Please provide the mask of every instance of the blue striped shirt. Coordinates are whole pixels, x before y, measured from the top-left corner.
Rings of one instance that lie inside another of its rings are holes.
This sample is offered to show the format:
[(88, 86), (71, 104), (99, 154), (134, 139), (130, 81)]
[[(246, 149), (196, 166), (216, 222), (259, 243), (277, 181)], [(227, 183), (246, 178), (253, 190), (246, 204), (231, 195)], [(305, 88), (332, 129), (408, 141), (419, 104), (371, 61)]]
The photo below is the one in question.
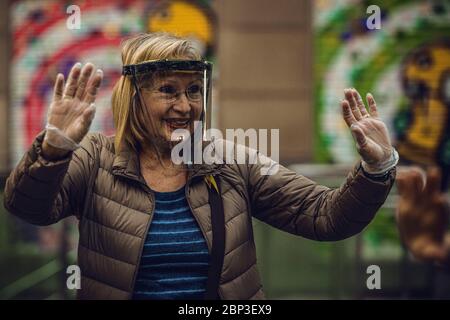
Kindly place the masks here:
[(144, 246), (134, 290), (134, 299), (203, 299), (206, 289), (209, 255), (207, 244), (199, 227), (188, 205), (183, 188), (173, 192), (154, 192), (156, 202), (154, 214)]

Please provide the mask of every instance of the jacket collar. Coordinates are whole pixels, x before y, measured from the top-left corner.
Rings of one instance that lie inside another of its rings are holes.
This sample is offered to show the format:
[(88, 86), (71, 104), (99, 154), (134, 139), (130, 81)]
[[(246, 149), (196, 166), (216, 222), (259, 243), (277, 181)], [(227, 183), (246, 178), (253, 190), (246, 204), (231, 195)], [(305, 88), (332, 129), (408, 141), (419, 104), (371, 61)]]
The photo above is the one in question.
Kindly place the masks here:
[[(114, 155), (112, 171), (113, 174), (137, 181), (145, 184), (145, 181), (141, 174), (140, 169), (140, 163), (138, 154), (136, 153), (128, 142), (125, 142), (120, 152)], [(198, 177), (209, 175), (214, 175), (220, 172), (221, 165), (213, 163), (214, 164), (194, 164), (189, 166), (190, 170), (188, 176), (188, 181), (193, 178)], [(209, 144), (209, 142), (205, 142), (204, 147)], [(112, 141), (114, 141), (114, 137), (111, 137)]]

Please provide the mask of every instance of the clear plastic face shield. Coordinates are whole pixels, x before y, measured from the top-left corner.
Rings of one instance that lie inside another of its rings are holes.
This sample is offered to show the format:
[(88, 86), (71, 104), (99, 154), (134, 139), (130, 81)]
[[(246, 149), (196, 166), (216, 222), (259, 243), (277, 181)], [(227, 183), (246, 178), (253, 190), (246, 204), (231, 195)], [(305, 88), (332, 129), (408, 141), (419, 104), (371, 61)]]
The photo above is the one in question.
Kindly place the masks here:
[(212, 64), (206, 61), (188, 60), (156, 60), (137, 64), (123, 66), (122, 74), (130, 78), (134, 87), (135, 91), (131, 113), (131, 117), (135, 117), (134, 122), (138, 124), (140, 135), (146, 137), (146, 142), (156, 146), (156, 150), (169, 149), (188, 137), (180, 132), (189, 132), (192, 141), (202, 141), (206, 139), (206, 130), (211, 127), (211, 84)]

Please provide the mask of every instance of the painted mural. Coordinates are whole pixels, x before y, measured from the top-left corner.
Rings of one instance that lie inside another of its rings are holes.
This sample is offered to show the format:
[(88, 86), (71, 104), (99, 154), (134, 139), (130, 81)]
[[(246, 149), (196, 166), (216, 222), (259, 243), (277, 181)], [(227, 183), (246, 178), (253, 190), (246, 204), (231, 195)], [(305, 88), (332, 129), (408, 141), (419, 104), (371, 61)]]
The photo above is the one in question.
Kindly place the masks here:
[[(97, 113), (90, 130), (111, 134), (114, 132), (110, 103), (111, 91), (121, 72), (120, 43), (123, 38), (141, 32), (167, 31), (195, 39), (206, 58), (213, 59), (215, 44), (215, 18), (210, 6), (210, 1), (176, 0), (171, 1), (161, 0), (118, 0), (50, 1), (14, 1), (10, 7), (12, 47), (11, 86), (10, 100), (11, 104), (11, 127), (10, 142), (12, 153), (11, 166), (15, 165), (38, 133), (45, 127), (47, 110), (51, 97), (55, 77), (59, 71), (67, 76), (72, 65), (77, 62), (85, 63), (89, 61), (93, 63), (104, 71), (104, 81), (96, 101)], [(79, 10), (80, 24), (78, 28), (68, 28), (68, 19), (72, 19), (74, 12), (67, 9), (72, 5), (76, 5)]]
[[(339, 104), (344, 88), (355, 87), (364, 95), (370, 91), (376, 99), (383, 119), (388, 126), (403, 161), (407, 163), (429, 164), (438, 162), (445, 165), (450, 165), (449, 107), (450, 87), (450, 1), (429, 1), (399, 0), (375, 1), (345, 0), (320, 0), (314, 2), (315, 6), (314, 28), (315, 32), (315, 101), (316, 129), (315, 153), (317, 160), (325, 162), (346, 163), (355, 161), (357, 157), (352, 138), (342, 121), (335, 115), (340, 112)], [(380, 29), (370, 29), (366, 23), (371, 14), (366, 11), (369, 5), (378, 5), (380, 9)]]

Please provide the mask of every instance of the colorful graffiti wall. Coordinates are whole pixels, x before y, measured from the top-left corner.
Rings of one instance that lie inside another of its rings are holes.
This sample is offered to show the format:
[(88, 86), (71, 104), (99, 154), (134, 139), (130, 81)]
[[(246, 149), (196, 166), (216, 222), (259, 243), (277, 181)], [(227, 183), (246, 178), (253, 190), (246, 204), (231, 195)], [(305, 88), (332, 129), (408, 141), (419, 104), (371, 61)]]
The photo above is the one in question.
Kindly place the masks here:
[[(215, 19), (208, 0), (201, 1), (117, 0), (53, 1), (14, 1), (10, 8), (12, 48), (12, 63), (10, 67), (11, 81), (11, 125), (10, 143), (12, 155), (11, 166), (15, 165), (38, 133), (45, 127), (47, 110), (50, 102), (54, 81), (58, 72), (67, 75), (72, 65), (77, 62), (91, 62), (104, 71), (104, 81), (96, 102), (97, 111), (91, 130), (100, 131), (106, 134), (113, 134), (114, 130), (110, 103), (111, 91), (121, 72), (120, 43), (123, 38), (142, 32), (167, 31), (195, 39), (205, 57), (212, 59), (215, 45)], [(80, 29), (69, 28), (68, 20), (73, 18), (74, 11), (67, 10), (72, 5), (79, 7)]]
[[(315, 33), (315, 112), (316, 117), (315, 136), (315, 154), (318, 161), (344, 163), (353, 162), (357, 157), (352, 138), (340, 116), (339, 102), (343, 97), (344, 88), (353, 87), (358, 89), (364, 97), (367, 92), (372, 93), (377, 101), (381, 116), (388, 125), (403, 161), (425, 164), (433, 163), (438, 160), (450, 164), (450, 123), (449, 119), (450, 93), (450, 1), (398, 1), (320, 0), (314, 1), (315, 9), (314, 29)], [(369, 5), (378, 5), (380, 9), (380, 29), (369, 30), (366, 23), (371, 14), (366, 12)]]

